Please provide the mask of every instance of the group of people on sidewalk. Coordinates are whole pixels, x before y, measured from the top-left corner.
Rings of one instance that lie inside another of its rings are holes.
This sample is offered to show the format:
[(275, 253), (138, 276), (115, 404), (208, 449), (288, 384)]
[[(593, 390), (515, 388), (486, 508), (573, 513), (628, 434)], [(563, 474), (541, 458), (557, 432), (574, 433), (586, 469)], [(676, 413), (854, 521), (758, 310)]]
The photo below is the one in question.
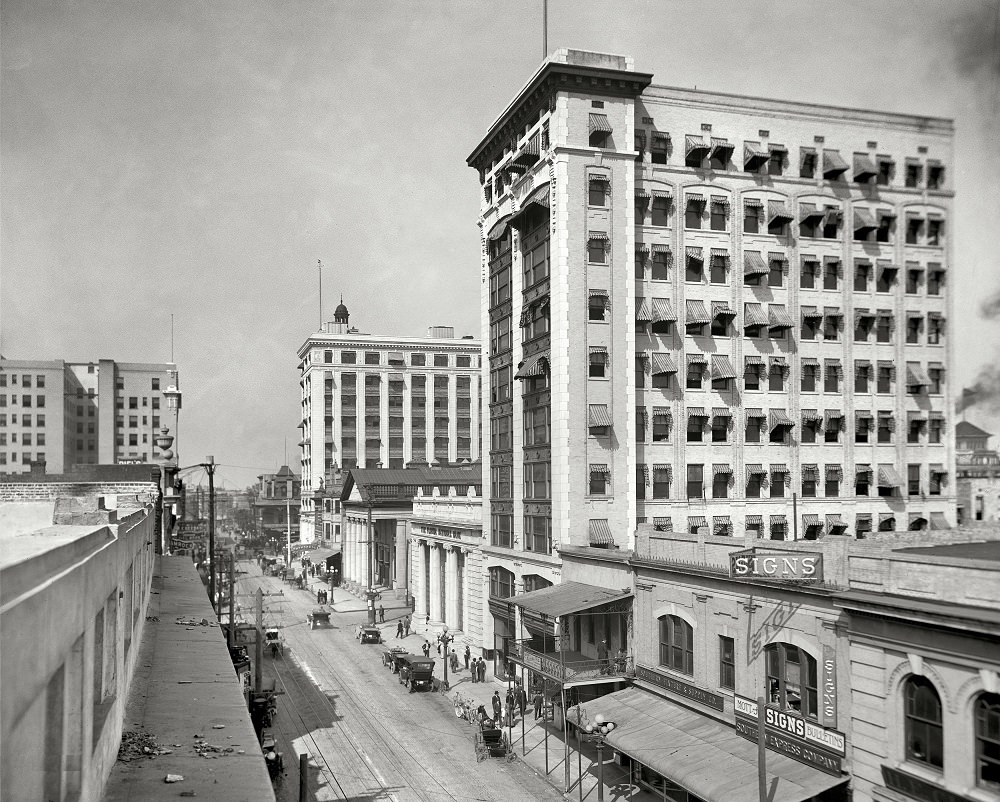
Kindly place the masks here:
[[(528, 703), (528, 696), (522, 684), (518, 683), (516, 686), (508, 688), (505, 699), (501, 699), (499, 690), (495, 690), (491, 700), (494, 724), (498, 726), (510, 727), (516, 723), (517, 716), (524, 718)], [(535, 719), (539, 718), (541, 713), (541, 693), (539, 692), (534, 700)]]

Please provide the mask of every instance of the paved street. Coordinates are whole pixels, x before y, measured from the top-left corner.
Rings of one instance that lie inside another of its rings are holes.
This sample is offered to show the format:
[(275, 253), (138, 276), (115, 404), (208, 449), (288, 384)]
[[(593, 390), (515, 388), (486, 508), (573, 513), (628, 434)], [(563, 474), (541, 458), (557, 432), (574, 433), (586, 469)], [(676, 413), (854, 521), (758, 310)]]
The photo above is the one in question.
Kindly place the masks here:
[(298, 800), (298, 754), (308, 754), (310, 800), (505, 800), (560, 800), (561, 794), (521, 760), (488, 759), (477, 764), (473, 750), (474, 728), (456, 717), (448, 697), (434, 692), (408, 693), (382, 664), (384, 647), (360, 644), (354, 637), (354, 626), (366, 617), (362, 610), (332, 614), (332, 627), (312, 630), (305, 623), (307, 611), (315, 606), (313, 597), (271, 577), (261, 577), (255, 564), (240, 563), (250, 574), (239, 581), (240, 603), (248, 613), (252, 605), (251, 595), (259, 585), (266, 592), (284, 590), (284, 597), (265, 597), (266, 621), (281, 623), (286, 646), (282, 657), (264, 656), (263, 675), (276, 677), (281, 694), (273, 730), (284, 752), (286, 775), (275, 785), (279, 802)]

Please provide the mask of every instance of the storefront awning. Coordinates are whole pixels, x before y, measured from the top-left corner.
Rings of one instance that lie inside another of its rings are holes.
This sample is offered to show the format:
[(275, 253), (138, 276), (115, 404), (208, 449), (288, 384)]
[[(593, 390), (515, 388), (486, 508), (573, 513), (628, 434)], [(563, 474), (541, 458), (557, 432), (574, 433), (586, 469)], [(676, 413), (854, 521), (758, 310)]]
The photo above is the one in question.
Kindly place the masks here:
[[(607, 744), (657, 772), (701, 799), (731, 802), (758, 802), (757, 745), (738, 735), (733, 727), (637, 687), (632, 687), (586, 702), (585, 711), (591, 722), (598, 714), (615, 723), (615, 728), (605, 738)], [(820, 794), (825, 790), (846, 782), (848, 778), (831, 776), (784, 755), (769, 750), (767, 757), (768, 798), (772, 802), (802, 802)], [(576, 721), (576, 706), (567, 709), (567, 721)]]
[(308, 557), (313, 564), (317, 564), (325, 561), (341, 552), (341, 548), (339, 546), (331, 548), (329, 547), (315, 549), (302, 556)]
[(571, 581), (511, 597), (508, 601), (512, 604), (547, 618), (554, 618), (587, 610), (612, 602), (631, 598), (633, 592), (599, 587), (577, 582)]

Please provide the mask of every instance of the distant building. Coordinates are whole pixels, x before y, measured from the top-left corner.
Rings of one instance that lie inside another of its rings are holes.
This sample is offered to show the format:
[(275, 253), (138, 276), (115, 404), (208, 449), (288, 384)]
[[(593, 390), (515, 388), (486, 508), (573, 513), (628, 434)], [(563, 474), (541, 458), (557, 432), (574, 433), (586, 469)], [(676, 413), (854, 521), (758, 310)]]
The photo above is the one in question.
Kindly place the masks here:
[(155, 439), (161, 427), (175, 428), (176, 422), (171, 402), (176, 398), (177, 368), (174, 363), (122, 363), (111, 360), (84, 363), (0, 359), (0, 474), (27, 473), (32, 462), (45, 463), (47, 473), (61, 473), (77, 464), (149, 463), (158, 460)]
[(430, 326), (427, 337), (369, 335), (349, 326), (349, 311), (342, 302), (336, 309), (333, 321), (311, 335), (298, 350), (301, 394), (302, 542), (314, 540), (317, 520), (314, 497), (321, 483), (330, 484), (336, 472), (357, 468), (401, 468), (411, 463), (446, 464), (480, 459), (480, 372), (481, 342), (472, 338), (455, 339), (452, 327)]
[(956, 487), (958, 515), (960, 523), (973, 523), (983, 521), (1000, 521), (1000, 453), (989, 448), (988, 442), (991, 434), (968, 422), (962, 421), (955, 426), (956, 452)]
[(259, 475), (251, 505), (257, 537), (263, 540), (265, 544), (275, 547), (279, 553), (286, 551), (289, 534), (292, 543), (297, 545), (300, 541), (299, 518), (301, 483), (299, 475), (292, 472), (287, 465), (283, 465), (277, 473)]

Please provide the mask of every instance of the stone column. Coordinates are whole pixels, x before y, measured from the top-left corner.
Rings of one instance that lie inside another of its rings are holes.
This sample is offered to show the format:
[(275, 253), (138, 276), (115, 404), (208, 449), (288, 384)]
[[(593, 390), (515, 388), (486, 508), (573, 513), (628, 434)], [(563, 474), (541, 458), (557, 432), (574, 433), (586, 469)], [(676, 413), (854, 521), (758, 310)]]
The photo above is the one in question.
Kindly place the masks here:
[(459, 629), (457, 596), (458, 574), (458, 552), (455, 547), (450, 546), (445, 549), (446, 562), (445, 593), (445, 621), (451, 629)]
[(414, 622), (422, 620), (428, 612), (427, 601), (427, 591), (424, 578), (426, 567), (426, 540), (414, 540), (413, 547), (414, 556), (412, 566), (412, 593), (415, 597), (414, 616)]
[[(397, 591), (397, 597), (405, 598), (410, 592), (410, 579), (408, 575), (408, 549), (406, 520), (397, 519), (395, 534), (395, 587)], [(399, 593), (400, 589), (404, 592)]]
[(367, 519), (362, 519), (359, 523), (358, 527), (359, 557), (359, 576), (358, 580), (366, 589), (370, 583), (370, 558), (371, 550), (370, 535), (374, 536), (374, 532), (369, 533)]
[(429, 611), (432, 621), (443, 621), (444, 614), (441, 603), (441, 560), (442, 556), (439, 544), (433, 542), (429, 543), (430, 553), (429, 600)]

